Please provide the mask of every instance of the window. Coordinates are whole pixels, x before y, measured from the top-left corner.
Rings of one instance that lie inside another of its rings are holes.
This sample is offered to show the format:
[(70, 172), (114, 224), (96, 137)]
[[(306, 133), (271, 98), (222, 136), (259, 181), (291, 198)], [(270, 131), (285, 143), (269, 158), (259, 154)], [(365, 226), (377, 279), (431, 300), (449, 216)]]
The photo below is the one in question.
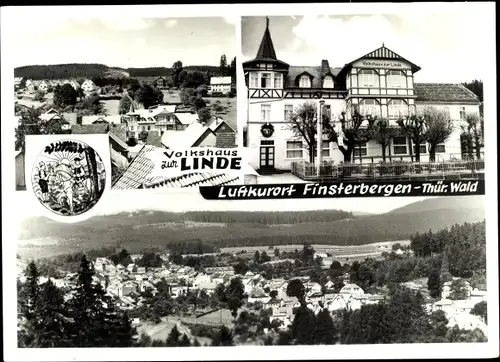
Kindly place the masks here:
[[(427, 145), (425, 144), (421, 144), (420, 147), (420, 154), (426, 154), (427, 152)], [(413, 154), (416, 154), (416, 146), (414, 143), (412, 149), (413, 150)]]
[(436, 147), (436, 153), (444, 153), (446, 152), (445, 147), (445, 145), (443, 144), (438, 144)]
[(310, 88), (311, 86), (311, 80), (309, 76), (307, 75), (303, 75), (300, 77), (299, 86), (301, 88)]
[(326, 88), (334, 88), (334, 84), (333, 79), (331, 76), (326, 76), (323, 81), (323, 87)]
[(408, 153), (407, 150), (407, 140), (405, 136), (399, 136), (393, 138), (393, 153), (396, 155), (403, 155)]
[(283, 88), (282, 81), (282, 74), (280, 73), (275, 73), (274, 76), (274, 88)]
[(460, 119), (464, 119), (466, 118), (466, 114), (465, 107), (460, 107)]
[(358, 145), (354, 148), (354, 157), (359, 157), (368, 155), (367, 154), (367, 147), (366, 143), (362, 143), (364, 144)]
[(406, 77), (404, 73), (400, 70), (391, 70), (387, 72), (387, 88), (406, 88)]
[(250, 87), (253, 88), (258, 88), (258, 75), (255, 73), (251, 73), (250, 78)]
[(274, 144), (274, 140), (261, 140), (261, 146), (273, 146)]
[(293, 105), (285, 105), (284, 114), (284, 118), (285, 120), (289, 120), (291, 115), (293, 112)]
[(261, 121), (266, 121), (266, 122), (270, 121), (271, 105), (269, 104), (262, 104), (261, 107)]
[(286, 158), (302, 158), (303, 156), (303, 146), (302, 141), (287, 141), (286, 144)]
[(261, 78), (261, 88), (271, 88), (271, 74), (269, 73), (262, 73)]
[(361, 70), (358, 75), (358, 85), (361, 87), (379, 87), (379, 76), (377, 72), (376, 71), (367, 69), (368, 70)]
[(376, 115), (380, 116), (380, 106), (377, 100), (373, 99), (363, 99), (359, 104), (359, 111), (361, 115), (369, 115), (376, 116)]
[(398, 99), (394, 99), (389, 101), (388, 109), (389, 117), (392, 118), (398, 118), (402, 116), (407, 116), (408, 114), (408, 108), (407, 103), (402, 100)]
[(150, 131), (151, 130), (151, 126), (147, 126), (147, 130)]
[(330, 142), (328, 141), (323, 140), (322, 145), (322, 157), (330, 157)]
[(324, 104), (323, 110), (323, 114), (327, 116), (330, 121), (331, 119), (331, 105), (327, 104), (325, 106)]

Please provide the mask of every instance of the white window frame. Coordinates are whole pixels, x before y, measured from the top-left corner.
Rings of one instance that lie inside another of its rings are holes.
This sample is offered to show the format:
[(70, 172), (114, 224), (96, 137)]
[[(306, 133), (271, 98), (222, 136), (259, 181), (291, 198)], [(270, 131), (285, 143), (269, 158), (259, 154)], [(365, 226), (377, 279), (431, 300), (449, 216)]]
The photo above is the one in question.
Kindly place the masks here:
[[(285, 146), (286, 158), (289, 159), (303, 159), (304, 157), (304, 145), (303, 141), (299, 140), (286, 140)], [(289, 152), (300, 152), (300, 156), (295, 157), (291, 157), (289, 156)], [(289, 148), (289, 144), (299, 144), (300, 142), (300, 148)]]
[(322, 157), (328, 158), (331, 157), (330, 152), (330, 142), (326, 140), (322, 140)]
[(386, 80), (387, 88), (407, 88), (407, 81), (406, 76), (404, 72), (400, 70), (388, 70), (386, 74)]
[(361, 152), (361, 157), (366, 156), (367, 156), (367, 144), (365, 141), (365, 143), (360, 145), (356, 145), (353, 151), (353, 156), (359, 158)]
[(380, 81), (378, 72), (372, 69), (363, 69), (358, 72), (358, 86), (360, 87), (373, 88), (379, 88), (380, 86)]
[[(264, 89), (268, 89), (272, 88), (272, 74), (269, 72), (265, 72), (261, 74), (260, 79), (260, 83), (259, 81), (260, 88)], [(266, 79), (268, 80), (268, 84), (267, 82), (266, 86), (263, 86), (263, 80)]]
[[(388, 114), (389, 118), (398, 118), (401, 116), (405, 116), (409, 115), (409, 109), (408, 105), (404, 100), (400, 99), (390, 99), (388, 103)], [(401, 102), (401, 104), (394, 104), (394, 102), (398, 103)]]
[(311, 88), (311, 78), (307, 75), (305, 74), (301, 76), (299, 80), (299, 87), (302, 88)]
[[(408, 140), (406, 136), (397, 136), (392, 139), (392, 150), (393, 155), (407, 155), (408, 153)], [(405, 148), (405, 152), (396, 152), (396, 148), (398, 147), (403, 147)], [(402, 143), (396, 143), (396, 140), (399, 138), (404, 138), (405, 142), (404, 144)]]
[[(426, 143), (422, 143), (424, 144), (420, 144), (420, 154), (427, 154), (428, 152), (428, 148)], [(416, 146), (412, 141), (412, 148), (413, 154), (416, 154)]]
[(329, 75), (326, 75), (323, 81), (323, 88), (334, 88), (334, 84), (333, 77)]
[(293, 104), (285, 104), (284, 107), (284, 120), (287, 121), (290, 119), (291, 114), (292, 114), (294, 109)]
[(273, 87), (276, 88), (283, 88), (283, 76), (281, 73), (276, 72), (273, 76)]
[(446, 145), (443, 143), (436, 145), (436, 153), (446, 153)]
[[(381, 108), (380, 104), (376, 99), (366, 98), (361, 100), (358, 104), (359, 113), (362, 115), (366, 115), (379, 116), (381, 115)], [(369, 105), (363, 104), (367, 101), (372, 101), (376, 104), (372, 105)]]
[(265, 122), (269, 122), (271, 119), (271, 104), (261, 104), (261, 121)]
[(460, 115), (460, 119), (465, 119), (466, 117), (466, 107), (464, 106), (460, 106), (459, 115)]
[(250, 88), (259, 88), (259, 77), (257, 73), (251, 73), (250, 76)]

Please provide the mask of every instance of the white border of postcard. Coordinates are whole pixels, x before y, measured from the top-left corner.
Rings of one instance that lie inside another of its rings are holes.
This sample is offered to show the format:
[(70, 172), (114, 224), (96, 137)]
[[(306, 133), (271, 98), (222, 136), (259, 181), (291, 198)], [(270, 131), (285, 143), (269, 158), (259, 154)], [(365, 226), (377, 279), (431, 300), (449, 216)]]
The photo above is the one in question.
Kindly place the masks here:
[[(487, 273), (489, 321), (488, 342), (479, 344), (421, 344), (387, 345), (281, 346), (272, 347), (256, 346), (226, 348), (222, 347), (200, 348), (149, 348), (146, 353), (142, 348), (112, 349), (18, 349), (16, 341), (16, 285), (12, 272), (15, 268), (15, 249), (16, 232), (15, 211), (23, 208), (15, 203), (17, 199), (14, 191), (14, 152), (12, 147), (8, 147), (13, 141), (12, 123), (13, 105), (11, 90), (13, 85), (12, 60), (16, 55), (15, 44), (8, 45), (10, 23), (24, 21), (27, 17), (49, 22), (52, 17), (86, 18), (91, 17), (123, 18), (142, 17), (190, 17), (223, 16), (233, 21), (236, 27), (237, 42), (241, 42), (240, 16), (264, 15), (355, 14), (447, 11), (451, 16), (454, 11), (467, 11), (473, 16), (480, 14), (484, 21), (484, 37), (476, 40), (491, 48), (491, 56), (482, 61), (483, 66), (491, 70), (491, 78), (484, 80), (485, 116), (486, 120), (496, 120), (496, 113), (495, 54), (495, 3), (413, 3), (407, 4), (375, 3), (370, 4), (257, 4), (234, 5), (122, 6), (9, 7), (2, 8), (1, 24), (2, 28), (2, 90), (7, 90), (2, 96), (2, 143), (7, 146), (3, 148), (2, 156), (3, 218), (3, 252), (4, 338), (4, 359), (17, 361), (96, 360), (176, 360), (305, 359), (361, 358), (382, 359), (393, 358), (402, 359), (407, 358), (494, 357), (499, 355), (498, 312), (498, 263), (496, 167), (496, 122), (488, 122), (485, 140), (488, 149), (486, 159), (488, 171), (486, 175), (487, 215), (486, 227), (488, 255), (488, 268)], [(244, 101), (244, 89), (242, 72), (238, 69), (239, 105)], [(238, 120), (241, 124), (247, 115), (239, 114)], [(241, 58), (237, 54), (238, 68), (241, 68)], [(473, 56), (473, 44), (470, 50), (466, 55)], [(28, 25), (36, 31), (36, 23)], [(197, 188), (186, 192), (198, 193)], [(236, 49), (242, 49), (239, 43)]]

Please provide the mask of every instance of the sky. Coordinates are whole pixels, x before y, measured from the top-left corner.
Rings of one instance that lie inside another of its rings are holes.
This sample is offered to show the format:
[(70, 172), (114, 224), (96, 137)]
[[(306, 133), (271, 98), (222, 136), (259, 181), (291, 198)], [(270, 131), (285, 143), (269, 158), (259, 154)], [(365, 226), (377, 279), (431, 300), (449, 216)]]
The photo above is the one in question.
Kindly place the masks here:
[(15, 49), (15, 66), (75, 63), (98, 63), (113, 67), (171, 67), (175, 61), (181, 60), (184, 65), (219, 65), (221, 55), (225, 53), (229, 63), (236, 54), (235, 19), (219, 17), (189, 18), (135, 18), (128, 14), (127, 17), (113, 18), (69, 18), (61, 16), (47, 19), (38, 17), (32, 23), (36, 30), (26, 25), (30, 23), (29, 19), (18, 22), (8, 38)]
[[(386, 47), (422, 68), (415, 76), (415, 82), (458, 83), (485, 78), (483, 60), (496, 49), (494, 44), (486, 44), (482, 37), (484, 15), (471, 13), (470, 9), (466, 12), (462, 10), (451, 13), (432, 13), (418, 12), (383, 15), (377, 14), (365, 15), (307, 16), (270, 16), (270, 30), (278, 59), (293, 65), (320, 65), (322, 59), (327, 59), (331, 67), (340, 67), (380, 47), (384, 43)], [(265, 17), (242, 17), (242, 62), (254, 58), (265, 30)]]

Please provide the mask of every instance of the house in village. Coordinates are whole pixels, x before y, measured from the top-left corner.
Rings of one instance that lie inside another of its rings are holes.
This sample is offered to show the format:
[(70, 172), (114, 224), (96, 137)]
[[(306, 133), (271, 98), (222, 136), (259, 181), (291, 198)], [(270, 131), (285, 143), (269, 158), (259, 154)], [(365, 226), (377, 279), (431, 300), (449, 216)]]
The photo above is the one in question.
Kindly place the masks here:
[[(443, 284), (441, 295), (442, 298), (445, 299), (449, 298), (452, 293), (452, 285), (453, 281), (448, 281)], [(462, 280), (462, 284), (463, 283), (466, 290), (466, 298), (469, 298), (472, 292), (472, 289), (468, 281), (464, 280)], [(454, 280), (458, 280), (460, 278), (454, 278)]]
[(231, 77), (225, 76), (223, 77), (211, 77), (210, 80), (210, 84), (208, 88), (208, 94), (211, 96), (224, 96), (230, 93), (231, 91), (231, 83), (232, 85)]
[(24, 77), (15, 77), (14, 80), (14, 84), (15, 90), (20, 89), (23, 81)]
[[(279, 59), (276, 53), (267, 21), (263, 37), (254, 59), (243, 63), (248, 94), (248, 114), (246, 140), (247, 146), (253, 151), (250, 163), (254, 168), (271, 173), (290, 170), (296, 162), (309, 160), (308, 149), (305, 141), (291, 130), (289, 118), (297, 107), (307, 101), (312, 102), (329, 116), (336, 128), (340, 130), (340, 119), (342, 112), (346, 112), (346, 119), (350, 120), (355, 109), (364, 117), (375, 116), (387, 119), (390, 127), (399, 128), (396, 122), (399, 118), (416, 114), (429, 106), (448, 112), (454, 126), (453, 132), (445, 142), (437, 146), (436, 157), (438, 161), (462, 160), (461, 128), (468, 113), (479, 114), (479, 101), (476, 95), (460, 84), (416, 83), (419, 66), (399, 55), (384, 45), (340, 67), (331, 67), (327, 59), (310, 66), (293, 66)], [(387, 149), (387, 161), (415, 161), (415, 146), (406, 135), (393, 137)], [(382, 146), (373, 139), (355, 149), (350, 161), (356, 163), (376, 163), (382, 160)], [(322, 147), (322, 160), (334, 163), (344, 162), (344, 157), (336, 142), (331, 142), (325, 138)], [(429, 160), (429, 144), (420, 144), (420, 159), (423, 163)], [(341, 145), (344, 137), (340, 137)]]
[(159, 77), (157, 77), (152, 83), (153, 86), (160, 89), (166, 89), (167, 87), (167, 80), (165, 77), (161, 76)]
[(90, 94), (97, 91), (97, 87), (92, 80), (87, 79), (82, 83), (81, 88), (86, 95)]

